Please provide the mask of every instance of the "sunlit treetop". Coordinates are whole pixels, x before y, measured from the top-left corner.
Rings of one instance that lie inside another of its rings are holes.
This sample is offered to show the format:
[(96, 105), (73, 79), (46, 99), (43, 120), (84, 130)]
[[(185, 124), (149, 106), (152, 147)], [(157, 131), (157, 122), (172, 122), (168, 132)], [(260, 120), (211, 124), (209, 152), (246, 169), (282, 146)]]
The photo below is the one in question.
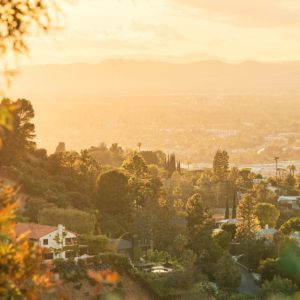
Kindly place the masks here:
[(0, 55), (2, 56), (11, 50), (16, 53), (25, 53), (29, 51), (29, 47), (26, 41), (26, 36), (30, 35), (33, 26), (35, 26), (41, 30), (46, 32), (51, 29), (53, 24), (51, 16), (55, 15), (59, 11), (56, 0), (0, 0)]

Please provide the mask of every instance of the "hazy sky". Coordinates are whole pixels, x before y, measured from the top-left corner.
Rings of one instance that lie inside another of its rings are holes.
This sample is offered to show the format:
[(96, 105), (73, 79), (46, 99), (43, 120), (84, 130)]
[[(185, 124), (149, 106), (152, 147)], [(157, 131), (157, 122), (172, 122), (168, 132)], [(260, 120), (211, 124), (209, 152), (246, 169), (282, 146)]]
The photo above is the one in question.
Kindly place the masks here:
[(72, 4), (64, 4), (65, 22), (64, 29), (56, 32), (46, 37), (39, 35), (31, 39), (32, 57), (28, 62), (36, 63), (96, 62), (106, 58), (117, 57), (150, 58), (172, 56), (186, 56), (199, 57), (194, 54), (206, 54), (212, 57), (218, 57), (233, 60), (251, 59), (264, 60), (293, 60), (300, 59), (300, 0), (147, 0), (79, 0)]

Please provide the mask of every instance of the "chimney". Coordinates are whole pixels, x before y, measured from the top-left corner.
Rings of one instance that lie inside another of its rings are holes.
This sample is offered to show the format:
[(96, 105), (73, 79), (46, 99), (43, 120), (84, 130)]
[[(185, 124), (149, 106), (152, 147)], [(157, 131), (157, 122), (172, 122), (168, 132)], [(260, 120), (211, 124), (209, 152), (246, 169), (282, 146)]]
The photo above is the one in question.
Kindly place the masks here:
[(60, 223), (57, 227), (60, 240), (61, 239), (63, 238), (63, 234), (65, 230), (65, 227), (62, 225)]

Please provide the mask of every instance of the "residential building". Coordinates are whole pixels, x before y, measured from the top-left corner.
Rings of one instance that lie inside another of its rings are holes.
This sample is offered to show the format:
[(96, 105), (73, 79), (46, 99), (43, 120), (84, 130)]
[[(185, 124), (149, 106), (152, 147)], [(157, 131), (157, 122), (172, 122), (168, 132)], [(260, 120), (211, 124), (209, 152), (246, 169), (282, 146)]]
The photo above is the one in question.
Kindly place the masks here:
[(19, 236), (26, 233), (26, 236), (29, 240), (43, 248), (47, 249), (44, 254), (44, 260), (50, 260), (60, 258), (65, 259), (75, 256), (75, 252), (71, 249), (77, 242), (77, 235), (74, 233), (65, 229), (64, 225), (58, 225), (57, 227), (38, 224), (32, 223), (16, 223), (16, 235)]
[(269, 228), (268, 224), (267, 226), (266, 224), (265, 228), (263, 228), (259, 230), (256, 232), (256, 236), (259, 238), (264, 238), (271, 241), (273, 240), (274, 236), (278, 231), (277, 229), (273, 228)]
[(278, 203), (282, 205), (289, 206), (294, 209), (298, 209), (299, 207), (300, 200), (300, 196), (280, 196), (277, 201), (278, 201)]
[(217, 224), (218, 228), (221, 228), (223, 224), (233, 224), (237, 225), (239, 222), (239, 220), (237, 219), (223, 219), (221, 220), (217, 220), (216, 222), (216, 226)]
[(300, 233), (297, 231), (293, 232), (289, 235), (289, 237), (290, 239), (296, 241), (294, 242), (298, 242), (297, 243), (300, 248)]

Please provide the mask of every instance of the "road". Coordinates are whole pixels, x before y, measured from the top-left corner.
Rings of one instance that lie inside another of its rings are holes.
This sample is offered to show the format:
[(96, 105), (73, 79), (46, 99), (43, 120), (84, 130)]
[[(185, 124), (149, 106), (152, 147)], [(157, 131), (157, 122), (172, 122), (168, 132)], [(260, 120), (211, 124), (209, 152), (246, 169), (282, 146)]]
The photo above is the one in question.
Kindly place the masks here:
[(252, 274), (244, 267), (238, 263), (236, 263), (236, 264), (240, 271), (242, 276), (241, 283), (241, 284), (238, 290), (241, 293), (247, 294), (252, 296), (257, 297), (259, 296), (259, 289), (256, 283)]

